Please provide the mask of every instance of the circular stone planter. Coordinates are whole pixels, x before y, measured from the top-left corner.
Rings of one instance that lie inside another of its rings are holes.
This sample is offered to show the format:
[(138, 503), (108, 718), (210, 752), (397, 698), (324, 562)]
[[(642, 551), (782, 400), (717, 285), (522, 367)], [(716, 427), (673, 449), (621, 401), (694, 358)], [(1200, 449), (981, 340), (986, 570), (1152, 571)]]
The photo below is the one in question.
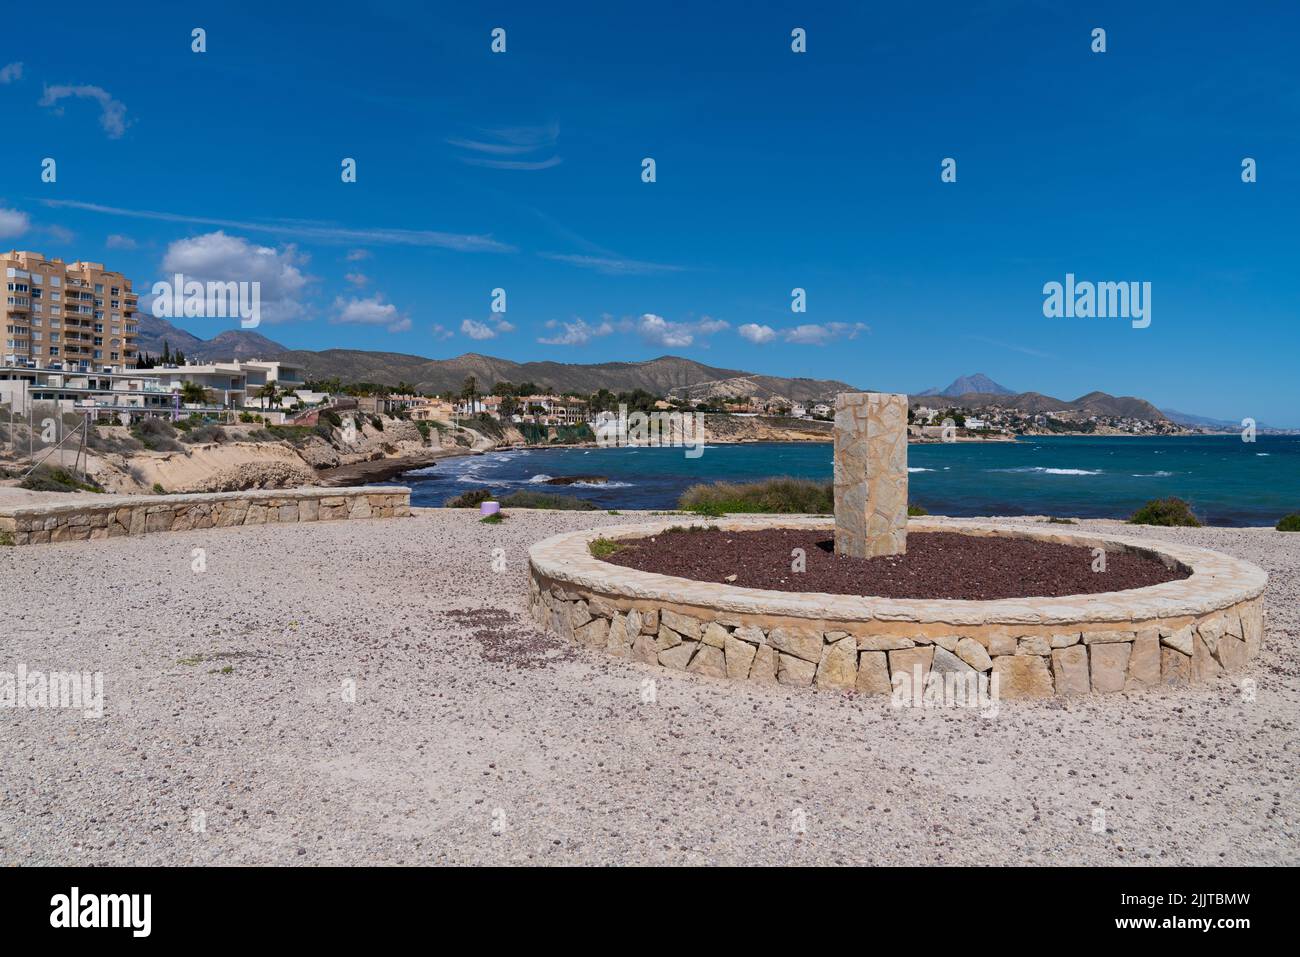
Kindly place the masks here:
[[(1024, 598), (987, 601), (896, 599), (750, 589), (634, 570), (596, 559), (588, 550), (591, 540), (641, 538), (693, 520), (677, 515), (656, 521), (562, 534), (535, 544), (530, 551), (531, 612), (538, 625), (579, 643), (649, 664), (731, 679), (889, 693), (898, 672), (997, 676), (999, 696), (1007, 699), (1182, 685), (1242, 669), (1260, 647), (1263, 631), (1262, 598), (1268, 575), (1256, 566), (1210, 550), (1089, 531), (1065, 531), (929, 518), (909, 521), (909, 532), (943, 531), (974, 535), (1018, 537), (1117, 551), (1133, 551), (1191, 572), (1189, 578), (1126, 591), (1052, 598)], [(693, 521), (727, 530), (770, 528), (833, 529), (831, 519), (806, 516), (762, 516)]]

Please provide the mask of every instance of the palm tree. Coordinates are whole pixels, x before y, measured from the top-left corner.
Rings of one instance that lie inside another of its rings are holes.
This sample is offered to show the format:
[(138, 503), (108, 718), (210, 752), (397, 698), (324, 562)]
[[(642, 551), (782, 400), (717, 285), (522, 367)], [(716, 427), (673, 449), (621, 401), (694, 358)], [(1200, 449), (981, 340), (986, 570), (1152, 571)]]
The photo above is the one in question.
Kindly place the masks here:
[(285, 394), (278, 387), (274, 381), (269, 381), (259, 389), (257, 395), (267, 403), (268, 407), (279, 407)]
[(187, 381), (182, 384), (180, 391), (181, 401), (186, 404), (197, 404), (201, 405), (207, 403), (207, 390), (196, 382)]

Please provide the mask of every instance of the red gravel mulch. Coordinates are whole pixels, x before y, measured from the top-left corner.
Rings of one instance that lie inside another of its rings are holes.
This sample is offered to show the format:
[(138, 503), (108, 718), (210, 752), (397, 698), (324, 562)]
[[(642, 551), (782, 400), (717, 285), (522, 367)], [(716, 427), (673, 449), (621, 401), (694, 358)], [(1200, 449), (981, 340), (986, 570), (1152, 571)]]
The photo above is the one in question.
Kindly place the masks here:
[[(1188, 578), (1189, 572), (1171, 570), (1156, 559), (1131, 553), (1106, 552), (1104, 571), (1093, 571), (1094, 558), (1092, 548), (1014, 538), (978, 536), (949, 532), (912, 533), (908, 536), (906, 555), (861, 559), (834, 555), (832, 536), (826, 531), (775, 529), (735, 532), (698, 528), (668, 531), (651, 538), (630, 540), (604, 560), (626, 567), (696, 580), (753, 588), (897, 598), (987, 600), (1028, 597), (1054, 597), (1125, 590)], [(807, 559), (804, 572), (792, 572), (792, 550), (802, 548)]]

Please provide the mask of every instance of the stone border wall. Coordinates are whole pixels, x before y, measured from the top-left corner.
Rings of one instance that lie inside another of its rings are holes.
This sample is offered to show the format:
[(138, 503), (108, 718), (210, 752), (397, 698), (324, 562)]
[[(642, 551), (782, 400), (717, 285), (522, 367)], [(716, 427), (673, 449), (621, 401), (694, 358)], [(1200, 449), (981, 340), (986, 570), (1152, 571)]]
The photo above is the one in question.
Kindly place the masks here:
[[(680, 518), (559, 535), (536, 544), (530, 552), (530, 610), (538, 625), (573, 641), (625, 658), (716, 677), (877, 693), (890, 693), (894, 674), (997, 675), (1000, 697), (1009, 699), (1182, 685), (1241, 670), (1258, 651), (1264, 634), (1262, 595), (1268, 576), (1256, 566), (1209, 550), (1089, 532), (1064, 532), (931, 519), (910, 523), (909, 532), (940, 531), (1033, 538), (1118, 551), (1131, 549), (1192, 572), (1188, 579), (1127, 591), (1048, 599), (1013, 599), (1001, 601), (901, 600), (769, 591), (693, 581), (629, 569), (592, 558), (587, 545), (595, 538), (640, 538), (684, 521)], [(824, 518), (775, 517), (708, 521), (728, 530), (762, 527), (832, 528)]]
[(8, 533), (16, 545), (112, 538), (217, 527), (410, 516), (410, 489), (398, 485), (336, 488), (307, 487), (290, 489), (170, 495), (78, 497), (74, 502), (50, 502), (0, 509), (0, 533)]

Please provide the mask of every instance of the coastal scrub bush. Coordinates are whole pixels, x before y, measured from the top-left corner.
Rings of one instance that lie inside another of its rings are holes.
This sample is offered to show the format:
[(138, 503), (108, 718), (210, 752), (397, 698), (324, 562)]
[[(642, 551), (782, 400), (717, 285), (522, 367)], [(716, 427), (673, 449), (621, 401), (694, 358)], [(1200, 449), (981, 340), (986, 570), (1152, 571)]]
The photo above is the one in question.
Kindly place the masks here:
[(1067, 518), (1060, 518), (1052, 516), (1047, 519), (1047, 523), (1052, 524), (1061, 524), (1074, 525), (1078, 523), (1075, 520)]
[(821, 483), (806, 479), (782, 477), (749, 483), (719, 482), (691, 486), (680, 496), (678, 504), (681, 509), (712, 517), (730, 513), (777, 513), (830, 514), (834, 511), (833, 488), (832, 483)]
[(453, 508), (477, 508), (485, 501), (494, 500), (494, 493), (489, 489), (484, 488), (470, 490), (462, 493), (445, 501), (444, 507)]
[(1300, 513), (1291, 513), (1280, 520), (1276, 526), (1276, 530), (1287, 532), (1300, 532)]
[(176, 441), (177, 431), (171, 424), (160, 418), (149, 417), (142, 420), (129, 428), (131, 435), (147, 449), (151, 451), (183, 451), (184, 446)]
[(1139, 509), (1128, 519), (1128, 523), (1159, 526), (1201, 527), (1202, 523), (1192, 511), (1188, 502), (1173, 496), (1162, 499), (1151, 500)]
[(21, 488), (35, 491), (66, 492), (84, 491), (101, 493), (104, 489), (87, 475), (76, 473), (66, 469), (43, 464), (38, 466), (19, 483)]
[(0, 529), (0, 547), (12, 547), (16, 545), (13, 533), (6, 529)]
[(339, 415), (333, 409), (324, 409), (319, 416), (319, 420), (325, 422), (334, 427), (342, 427), (342, 421)]
[(222, 443), (228, 440), (227, 432), (220, 426), (215, 424), (207, 424), (192, 429), (183, 437), (182, 441), (189, 444), (211, 442)]
[(87, 438), (87, 447), (94, 451), (124, 454), (141, 450), (144, 446), (137, 440), (129, 435), (118, 435), (111, 433), (106, 433), (97, 428), (91, 428)]
[(496, 525), (501, 523), (506, 517), (505, 513), (498, 511), (498, 512), (482, 517), (479, 521), (483, 524)]
[(561, 495), (524, 490), (518, 490), (500, 500), (502, 508), (546, 509), (595, 511), (597, 506), (584, 499)]
[(430, 422), (425, 420), (415, 420), (415, 423), (421, 435), (422, 440), (427, 443), (429, 439), (431, 428)]
[(382, 418), (378, 415), (373, 415), (370, 420), (370, 423), (375, 430), (380, 431), (384, 431), (384, 426)]
[(908, 506), (907, 513), (909, 517), (917, 517), (929, 515), (929, 511), (922, 506), (910, 504)]

